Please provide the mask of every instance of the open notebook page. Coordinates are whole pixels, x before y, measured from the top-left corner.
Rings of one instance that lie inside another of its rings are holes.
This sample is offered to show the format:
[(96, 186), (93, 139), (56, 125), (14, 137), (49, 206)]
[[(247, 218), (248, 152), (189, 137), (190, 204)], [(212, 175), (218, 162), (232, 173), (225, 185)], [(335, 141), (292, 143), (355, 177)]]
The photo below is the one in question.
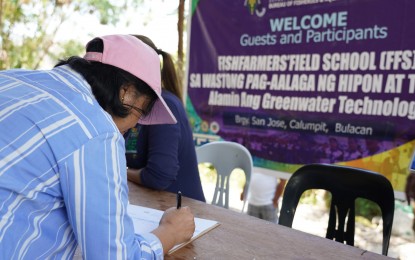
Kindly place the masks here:
[[(131, 217), (133, 221), (135, 233), (139, 234), (142, 233), (147, 233), (153, 230), (158, 227), (161, 218), (164, 212), (160, 210), (129, 204), (128, 207), (128, 213)], [(220, 223), (216, 221), (199, 218), (195, 218), (195, 231), (191, 239), (184, 243), (177, 245), (170, 250), (169, 253), (170, 254), (194, 240), (216, 227), (220, 225)]]

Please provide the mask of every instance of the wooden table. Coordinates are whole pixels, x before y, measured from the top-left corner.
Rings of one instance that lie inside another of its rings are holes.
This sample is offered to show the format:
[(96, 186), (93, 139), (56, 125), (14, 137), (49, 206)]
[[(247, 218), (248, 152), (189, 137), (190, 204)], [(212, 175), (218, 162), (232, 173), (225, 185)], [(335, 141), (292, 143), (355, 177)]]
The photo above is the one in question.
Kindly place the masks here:
[[(189, 206), (196, 217), (215, 220), (221, 223), (221, 225), (165, 258), (169, 259), (254, 259), (258, 260), (263, 259), (327, 259), (334, 260), (347, 259), (393, 259), (388, 257), (327, 239), (272, 223), (240, 213), (187, 198), (183, 198), (181, 206)], [(150, 190), (129, 182), (129, 199), (132, 204), (164, 210), (176, 205), (176, 195), (168, 192)]]

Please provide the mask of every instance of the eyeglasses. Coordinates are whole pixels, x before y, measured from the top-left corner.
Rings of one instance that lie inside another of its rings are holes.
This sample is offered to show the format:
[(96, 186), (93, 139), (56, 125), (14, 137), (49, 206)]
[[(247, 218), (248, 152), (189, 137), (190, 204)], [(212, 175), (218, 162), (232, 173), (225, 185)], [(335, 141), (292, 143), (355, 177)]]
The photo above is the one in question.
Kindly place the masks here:
[(140, 117), (145, 117), (148, 113), (148, 112), (135, 106), (127, 104), (122, 104), (125, 106), (131, 108), (129, 109), (133, 109), (138, 112)]

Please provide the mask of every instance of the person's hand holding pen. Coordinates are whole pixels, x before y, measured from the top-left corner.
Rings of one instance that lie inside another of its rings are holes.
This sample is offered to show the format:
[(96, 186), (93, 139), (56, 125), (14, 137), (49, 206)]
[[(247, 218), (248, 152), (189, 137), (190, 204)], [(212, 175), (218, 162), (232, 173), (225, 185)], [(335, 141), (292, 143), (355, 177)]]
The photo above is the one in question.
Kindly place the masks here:
[(186, 206), (184, 207), (181, 206), (181, 193), (177, 195), (176, 207), (172, 207), (166, 210), (161, 219), (158, 228), (151, 232), (158, 237), (163, 245), (163, 250), (165, 254), (174, 246), (181, 243), (188, 241), (192, 236), (195, 230), (194, 216), (189, 207)]

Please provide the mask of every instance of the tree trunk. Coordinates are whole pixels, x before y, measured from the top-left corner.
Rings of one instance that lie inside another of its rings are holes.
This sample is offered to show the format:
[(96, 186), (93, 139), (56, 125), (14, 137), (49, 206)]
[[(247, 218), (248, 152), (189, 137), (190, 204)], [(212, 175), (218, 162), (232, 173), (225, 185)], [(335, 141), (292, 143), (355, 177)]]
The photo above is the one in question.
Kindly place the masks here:
[(184, 8), (185, 0), (179, 0), (178, 15), (178, 22), (177, 26), (178, 30), (178, 62), (177, 67), (179, 79), (180, 82), (182, 82), (184, 71), (184, 58), (183, 45), (184, 17)]

